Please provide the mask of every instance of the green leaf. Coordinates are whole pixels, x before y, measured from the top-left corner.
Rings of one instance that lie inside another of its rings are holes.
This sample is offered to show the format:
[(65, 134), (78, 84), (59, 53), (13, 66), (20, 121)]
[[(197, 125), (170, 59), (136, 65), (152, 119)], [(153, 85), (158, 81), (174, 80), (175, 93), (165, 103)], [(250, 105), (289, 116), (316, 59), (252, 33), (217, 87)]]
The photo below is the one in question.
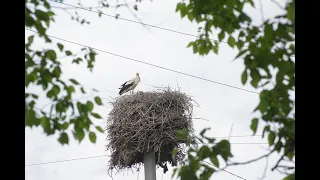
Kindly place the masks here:
[(85, 135), (84, 131), (82, 130), (84, 129), (76, 128), (75, 129), (75, 133), (76, 137), (79, 141), (80, 143), (82, 141)]
[(187, 16), (190, 21), (192, 22), (194, 18), (193, 14), (189, 12)]
[(173, 178), (176, 174), (178, 170), (178, 168), (174, 168), (173, 171), (171, 179), (172, 178), (173, 180)]
[(64, 47), (65, 46), (59, 43), (57, 43), (57, 45), (60, 51), (62, 52)]
[(67, 122), (64, 122), (62, 126), (63, 131), (64, 130), (68, 129), (69, 125)]
[(244, 85), (246, 84), (248, 76), (247, 71), (245, 68), (244, 73), (243, 71), (241, 78), (243, 86)]
[[(193, 169), (189, 166), (183, 166), (182, 168), (181, 166), (180, 172), (179, 170), (178, 176), (180, 176), (180, 179), (183, 180), (194, 180), (198, 179), (194, 172), (195, 170)], [(198, 164), (198, 162), (195, 162), (195, 164)]]
[(91, 111), (91, 115), (96, 118), (98, 119), (102, 119), (102, 118), (99, 114), (92, 112)]
[(104, 131), (100, 126), (96, 126), (96, 128), (99, 132), (104, 133)]
[(44, 2), (44, 7), (47, 7), (45, 8), (50, 9), (51, 7), (49, 3), (48, 2)]
[(283, 146), (283, 145), (281, 141), (281, 140), (277, 142), (274, 149), (275, 149), (279, 154), (281, 150)]
[(225, 33), (226, 32), (222, 31), (218, 34), (218, 38), (220, 42), (225, 38)]
[(268, 126), (265, 126), (262, 134), (262, 138), (264, 138), (264, 136), (265, 132), (269, 132), (270, 130), (270, 125), (266, 125)]
[(51, 90), (52, 91), (52, 95), (56, 97), (57, 97), (57, 96), (60, 92), (60, 87), (56, 85), (54, 85)]
[(293, 151), (289, 151), (287, 154), (287, 157), (291, 160), (292, 160), (294, 156), (294, 152)]
[(69, 143), (69, 139), (67, 134), (64, 132), (62, 133), (61, 133), (59, 138), (58, 139), (58, 140), (62, 145), (67, 144)]
[(215, 138), (211, 138), (205, 137), (205, 139), (211, 144), (215, 142), (213, 141), (217, 140)]
[(204, 128), (200, 133), (200, 134), (203, 138), (205, 132), (208, 130), (212, 129), (210, 128)]
[(187, 8), (185, 3), (178, 3), (176, 7), (176, 12), (180, 11), (181, 18), (183, 18), (188, 12), (188, 8)]
[(100, 97), (95, 97), (94, 99), (96, 103), (96, 104), (100, 105), (103, 105)]
[(264, 32), (265, 38), (268, 42), (271, 38), (272, 40), (273, 29), (272, 24), (266, 24), (265, 27)]
[(86, 103), (88, 110), (89, 111), (91, 112), (93, 109), (94, 105), (91, 101), (87, 101), (87, 105)]
[(218, 46), (214, 45), (213, 44), (212, 48), (215, 54), (218, 54)]
[(261, 113), (263, 113), (267, 111), (268, 109), (268, 103), (265, 99), (261, 99), (259, 105), (259, 109)]
[(35, 11), (35, 12), (36, 17), (40, 20), (45, 21), (51, 20), (49, 18), (49, 15), (45, 12), (38, 9)]
[(92, 143), (96, 143), (96, 134), (94, 132), (90, 132), (89, 134), (89, 138)]
[(178, 3), (176, 6), (176, 10), (174, 11), (178, 12), (180, 10), (183, 3)]
[(136, 5), (134, 5), (134, 8), (137, 12), (138, 10), (138, 6)]
[(61, 74), (61, 68), (58, 66), (56, 66), (53, 71), (52, 74), (55, 76), (53, 77), (59, 78)]
[(54, 16), (56, 14), (54, 12), (50, 11), (47, 12), (48, 16)]
[(34, 99), (38, 99), (38, 95), (34, 94), (32, 94), (32, 96)]
[(46, 133), (48, 134), (50, 130), (50, 122), (48, 118), (41, 118), (41, 122), (40, 120), (41, 125)]
[(53, 50), (48, 50), (46, 53), (47, 56), (50, 60), (55, 61), (57, 57), (56, 52)]
[(236, 41), (233, 36), (229, 36), (228, 41), (228, 43), (233, 49), (236, 44)]
[(65, 54), (68, 56), (72, 55), (72, 52), (68, 50), (64, 52), (66, 53)]
[(291, 174), (287, 176), (282, 180), (295, 180), (295, 175), (293, 174)]
[(219, 142), (216, 146), (218, 153), (222, 156), (225, 161), (228, 161), (226, 160), (230, 157), (232, 157), (232, 155), (230, 151), (230, 145), (229, 141), (225, 140), (223, 140)]
[(253, 135), (256, 133), (258, 125), (258, 120), (259, 119), (256, 118), (252, 119), (251, 126), (250, 127), (253, 132)]
[(211, 162), (217, 167), (219, 167), (219, 161), (216, 155), (212, 155), (210, 158)]
[(190, 42), (187, 47), (189, 47), (193, 46), (194, 42)]
[(248, 2), (252, 5), (250, 6), (255, 7), (253, 0), (248, 0)]
[(257, 88), (258, 84), (259, 83), (261, 78), (259, 73), (257, 69), (251, 69), (251, 76), (252, 78), (251, 82), (250, 82), (253, 87)]
[(34, 39), (34, 35), (32, 35), (28, 37), (28, 43), (31, 44), (32, 43)]
[(85, 94), (86, 93), (83, 87), (80, 88), (82, 93)]
[(293, 3), (289, 5), (287, 9), (287, 16), (289, 20), (294, 21), (295, 19), (295, 8), (294, 3)]
[(74, 79), (69, 79), (73, 84), (78, 85), (79, 85), (78, 81), (77, 81)]
[(40, 37), (44, 37), (45, 36), (46, 38), (45, 32), (46, 34), (46, 28), (43, 27), (40, 21), (35, 21), (35, 24), (34, 25), (38, 32), (40, 36)]
[(193, 52), (195, 55), (198, 51), (198, 48), (194, 43), (193, 48)]
[(276, 138), (275, 132), (271, 131), (269, 134), (268, 139), (269, 146), (272, 146), (274, 144), (275, 136)]
[(68, 86), (66, 90), (67, 90), (68, 94), (73, 94), (71, 93), (75, 92), (75, 88), (72, 86)]
[(188, 135), (188, 131), (185, 127), (184, 129), (178, 130), (176, 131), (176, 135), (178, 140), (186, 140)]
[(248, 50), (249, 49), (245, 49), (245, 50), (240, 51), (236, 57), (233, 59), (236, 59), (240, 57), (245, 54)]
[(179, 149), (178, 148), (174, 148), (172, 151), (172, 156), (173, 162), (176, 162), (176, 154), (178, 153)]
[(25, 126), (29, 126), (32, 127), (33, 125), (38, 126), (40, 123), (40, 119), (37, 118), (35, 112), (33, 110), (27, 109), (25, 113)]
[(25, 16), (25, 26), (30, 27), (31, 27), (35, 24), (35, 20), (30, 16)]
[(201, 160), (202, 160), (206, 158), (211, 156), (211, 152), (209, 148), (207, 147), (209, 146), (205, 146), (205, 145), (201, 147), (197, 153), (197, 155), (200, 161)]

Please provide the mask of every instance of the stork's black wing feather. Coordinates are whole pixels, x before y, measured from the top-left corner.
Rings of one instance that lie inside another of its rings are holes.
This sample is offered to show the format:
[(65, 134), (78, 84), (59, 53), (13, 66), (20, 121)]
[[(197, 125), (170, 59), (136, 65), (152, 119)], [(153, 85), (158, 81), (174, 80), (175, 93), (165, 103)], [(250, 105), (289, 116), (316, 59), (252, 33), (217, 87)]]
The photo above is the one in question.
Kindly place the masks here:
[(122, 95), (120, 94), (132, 85), (135, 83), (133, 82), (129, 84), (125, 84), (125, 82), (119, 92), (120, 95)]
[(119, 89), (121, 89), (125, 86), (128, 81), (127, 81), (123, 83)]

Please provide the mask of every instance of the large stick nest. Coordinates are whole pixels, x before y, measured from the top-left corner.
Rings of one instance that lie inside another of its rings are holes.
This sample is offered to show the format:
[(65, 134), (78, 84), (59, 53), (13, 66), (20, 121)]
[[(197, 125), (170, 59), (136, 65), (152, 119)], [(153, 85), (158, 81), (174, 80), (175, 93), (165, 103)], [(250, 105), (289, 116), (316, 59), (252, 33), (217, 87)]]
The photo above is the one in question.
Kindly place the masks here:
[[(182, 161), (185, 154), (183, 152), (185, 142), (176, 139), (176, 130), (187, 129), (189, 134), (193, 133), (192, 116), (192, 99), (187, 95), (177, 91), (172, 91), (169, 89), (152, 92), (139, 92), (133, 95), (127, 95), (118, 97), (111, 103), (113, 108), (110, 113), (107, 122), (107, 138), (108, 142), (107, 149), (111, 151), (111, 159), (109, 162), (109, 169), (119, 169), (130, 168), (136, 165), (142, 165), (145, 153), (154, 150), (157, 164), (161, 163), (162, 164), (168, 162), (173, 165)], [(173, 161), (171, 152), (175, 147), (179, 150), (174, 161)]]

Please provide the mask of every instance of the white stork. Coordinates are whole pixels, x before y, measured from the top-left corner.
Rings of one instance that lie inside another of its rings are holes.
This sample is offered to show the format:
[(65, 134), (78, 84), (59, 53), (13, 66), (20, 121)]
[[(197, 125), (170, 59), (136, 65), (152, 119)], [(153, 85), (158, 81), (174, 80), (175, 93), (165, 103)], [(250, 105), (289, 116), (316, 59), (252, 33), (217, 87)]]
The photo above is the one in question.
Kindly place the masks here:
[(139, 73), (136, 73), (136, 77), (130, 80), (125, 82), (125, 83), (121, 85), (119, 94), (121, 95), (129, 91), (130, 91), (130, 94), (132, 94), (134, 89), (138, 84), (140, 82), (140, 78)]

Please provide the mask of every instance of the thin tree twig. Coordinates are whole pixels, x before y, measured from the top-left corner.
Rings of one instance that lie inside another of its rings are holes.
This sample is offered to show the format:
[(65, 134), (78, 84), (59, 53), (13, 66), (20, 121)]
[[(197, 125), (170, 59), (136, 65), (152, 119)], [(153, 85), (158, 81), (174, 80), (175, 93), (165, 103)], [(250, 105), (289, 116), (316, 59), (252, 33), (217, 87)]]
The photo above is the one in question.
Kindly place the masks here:
[(263, 177), (257, 178), (261, 180), (265, 178), (266, 177), (266, 173), (268, 168), (268, 157), (266, 157), (266, 165), (262, 176)]
[(284, 7), (279, 4), (276, 0), (272, 0), (270, 1), (277, 5), (280, 9), (286, 9)]
[[(119, 7), (128, 5), (130, 4), (115, 4), (117, 5), (102, 6), (81, 6), (82, 8), (91, 9), (96, 9), (111, 8), (119, 8)], [(51, 8), (58, 9), (78, 9), (75, 7), (69, 7), (55, 6), (51, 6)]]
[(259, 0), (260, 6), (260, 11), (262, 22), (263, 24), (265, 21), (263, 9), (262, 0)]
[(273, 171), (277, 168), (279, 164), (284, 158), (286, 154), (287, 153), (283, 154), (279, 160), (278, 160), (276, 164), (271, 170), (272, 171)]
[(290, 174), (284, 171), (282, 171), (278, 169), (275, 170), (279, 172), (279, 173), (288, 175)]
[(230, 130), (229, 137), (228, 136), (228, 140), (229, 142), (232, 134), (233, 128), (233, 126), (235, 124), (232, 123)]
[(244, 162), (236, 162), (229, 164), (227, 163), (226, 167), (225, 168), (229, 167), (227, 166), (243, 165), (248, 164), (253, 162), (258, 161), (266, 157), (267, 157), (275, 151), (275, 149), (273, 149), (273, 150), (266, 154), (251, 160)]
[(127, 0), (122, 0), (125, 2), (125, 6), (132, 15), (132, 17), (133, 15), (135, 19), (136, 18), (143, 26), (145, 28), (150, 32), (151, 32), (151, 29), (147, 26), (145, 24), (142, 19), (139, 18), (131, 9), (126, 1)]
[(278, 168), (284, 168), (290, 170), (296, 168), (294, 166), (290, 166), (278, 165)]

